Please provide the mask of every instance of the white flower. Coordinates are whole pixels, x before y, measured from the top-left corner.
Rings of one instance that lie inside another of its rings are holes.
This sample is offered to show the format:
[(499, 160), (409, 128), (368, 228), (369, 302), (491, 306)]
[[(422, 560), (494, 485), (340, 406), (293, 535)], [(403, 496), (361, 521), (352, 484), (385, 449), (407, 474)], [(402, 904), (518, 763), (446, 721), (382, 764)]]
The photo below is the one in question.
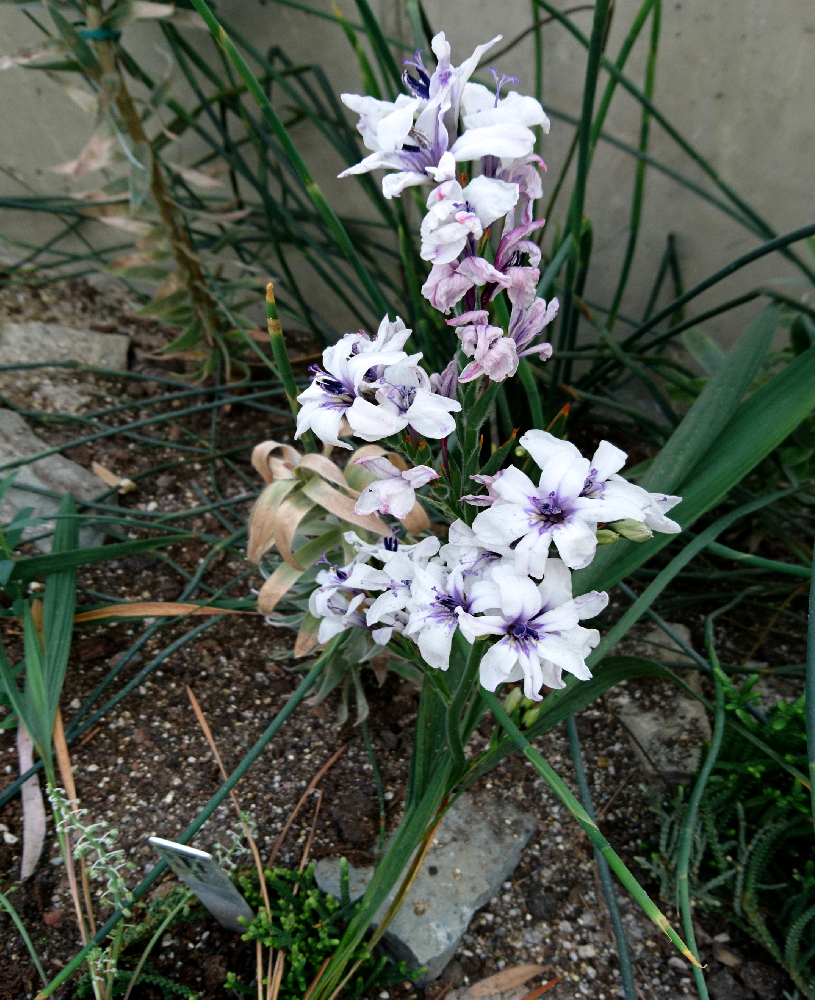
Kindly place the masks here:
[(414, 546), (401, 548), (386, 564), (382, 570), (370, 569), (365, 577), (365, 589), (383, 591), (372, 603), (366, 614), (366, 620), (368, 627), (380, 622), (392, 623), (394, 614), (406, 623), (407, 615), (402, 619), (401, 613), (408, 609), (411, 599), (411, 584), (417, 571), (427, 566), (430, 559), (439, 551), (439, 540), (434, 536), (430, 536)]
[(314, 591), (309, 597), (309, 612), (316, 617), (321, 618), (318, 634), (319, 643), (326, 643), (341, 632), (353, 627), (366, 627), (367, 623), (364, 614), (366, 597), (365, 593), (358, 593), (350, 596), (338, 590), (334, 590), (330, 597), (326, 597), (318, 591)]
[[(627, 495), (595, 495), (585, 492), (591, 483), (591, 465), (576, 451), (557, 449), (550, 457), (548, 452), (541, 456), (541, 474), (538, 486), (513, 465), (493, 479), (492, 489), (499, 499), (475, 518), (472, 529), (485, 547), (513, 556), (517, 572), (537, 577), (543, 576), (551, 541), (555, 544), (564, 563), (572, 569), (584, 568), (592, 561), (596, 548), (596, 529), (598, 521), (612, 521), (626, 518), (641, 519), (643, 506)], [(537, 462), (538, 455), (533, 442), (528, 449)]]
[(467, 591), (476, 578), (465, 573), (461, 565), (457, 565), (449, 572), (436, 560), (424, 569), (417, 568), (411, 587), (411, 613), (404, 633), (416, 642), (423, 659), (432, 667), (443, 670), (448, 669), (453, 636), (458, 626), (458, 610), (469, 611), (470, 607)]
[(590, 679), (591, 675), (585, 663), (585, 656), (599, 641), (599, 632), (578, 626), (579, 620), (594, 617), (608, 604), (608, 594), (595, 592), (572, 599), (570, 572), (560, 560), (552, 559), (548, 563), (543, 581), (537, 586), (527, 577), (518, 575), (510, 565), (500, 565), (493, 568), (489, 579), (475, 584), (472, 589), (470, 614), (462, 609), (457, 611), (462, 634), (471, 642), (479, 636), (494, 635), (502, 637), (486, 651), (480, 665), (481, 685), (493, 692), (500, 683), (523, 679), (526, 698), (541, 700), (540, 690), (543, 685), (553, 689), (565, 687), (561, 674), (564, 669), (581, 679)]
[[(412, 96), (399, 95), (394, 103), (349, 93), (341, 95), (343, 102), (360, 116), (357, 128), (371, 154), (338, 175), (344, 177), (380, 169), (397, 171), (384, 177), (382, 188), (386, 198), (398, 197), (406, 187), (451, 179), (455, 164), (492, 156), (502, 161), (502, 168), (519, 173), (510, 166), (534, 156), (535, 135), (529, 126), (540, 124), (548, 132), (548, 120), (536, 100), (513, 93), (500, 99), (500, 83), (497, 96), (478, 85), (469, 85), (468, 81), (484, 53), (501, 39), (501, 35), (476, 48), (472, 56), (458, 67), (451, 66), (449, 43), (440, 32), (430, 43), (438, 63), (432, 75), (425, 69), (420, 52), (408, 65), (402, 79)], [(460, 113), (465, 112), (463, 133), (459, 134)], [(523, 181), (526, 188), (535, 183)]]
[[(377, 343), (360, 334), (349, 334), (323, 352), (323, 367), (313, 366), (311, 370), (312, 381), (308, 388), (297, 397), (302, 406), (298, 412), (295, 438), (299, 438), (309, 428), (324, 442), (350, 450), (351, 446), (339, 440), (338, 435), (341, 420), (358, 400), (363, 380), (372, 370), (375, 378), (379, 369), (383, 370), (407, 357), (404, 352), (394, 346), (383, 350), (376, 350)], [(404, 332), (406, 340), (411, 331), (403, 329), (393, 332), (391, 328), (402, 322), (398, 319), (396, 324), (389, 325), (384, 338), (395, 345)], [(380, 334), (384, 331), (381, 324)]]
[(363, 515), (377, 511), (383, 514), (389, 514), (401, 520), (408, 516), (417, 501), (415, 491), (440, 476), (432, 468), (422, 465), (403, 472), (386, 458), (370, 456), (356, 459), (354, 463), (362, 465), (379, 477), (379, 481), (373, 483), (362, 492), (355, 506), (355, 513)]
[[(607, 441), (601, 441), (590, 462), (590, 469), (581, 494), (587, 497), (612, 500), (619, 498), (629, 501), (640, 507), (642, 513), (636, 519), (644, 522), (651, 530), (666, 533), (677, 533), (681, 531), (680, 525), (665, 516), (666, 512), (682, 501), (681, 497), (649, 492), (621, 477), (618, 473), (625, 463), (628, 455)], [(569, 442), (561, 440), (544, 431), (531, 429), (521, 437), (520, 443), (532, 456), (540, 467), (556, 454), (567, 454), (579, 459), (580, 454), (577, 448)]]
[(456, 180), (447, 180), (432, 191), (427, 202), (428, 212), (421, 224), (421, 257), (436, 264), (444, 264), (456, 260), (470, 240), (475, 244), (494, 221), (506, 215), (518, 201), (519, 186), (481, 175), (475, 178), (464, 189)]
[[(466, 129), (476, 129), (501, 124), (514, 124), (529, 127), (541, 125), (543, 133), (548, 134), (550, 126), (549, 120), (537, 99), (510, 91), (506, 98), (500, 98), (500, 84), (497, 94), (480, 84), (468, 82), (463, 89), (461, 100), (462, 121)], [(501, 83), (508, 82), (505, 78)]]
[(386, 368), (376, 383), (375, 403), (361, 397), (356, 398), (346, 414), (349, 423), (357, 436), (368, 441), (376, 441), (396, 433), (410, 426), (421, 436), (432, 438), (446, 438), (456, 427), (451, 413), (461, 410), (461, 404), (456, 400), (434, 393), (427, 374), (413, 362), (422, 356), (418, 354), (402, 360)]

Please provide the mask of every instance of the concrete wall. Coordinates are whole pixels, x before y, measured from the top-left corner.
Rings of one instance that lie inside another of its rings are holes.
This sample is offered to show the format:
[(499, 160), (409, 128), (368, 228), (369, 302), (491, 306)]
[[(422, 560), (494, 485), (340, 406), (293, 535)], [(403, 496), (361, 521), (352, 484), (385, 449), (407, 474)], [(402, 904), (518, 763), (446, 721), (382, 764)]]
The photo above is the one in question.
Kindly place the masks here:
[[(670, 0), (664, 3), (655, 102), (667, 117), (726, 180), (781, 233), (813, 220), (813, 181), (815, 177), (815, 103), (812, 91), (812, 68), (815, 51), (815, 6), (808, 0)], [(670, 231), (675, 234), (686, 288), (758, 243), (756, 236), (666, 176), (649, 170), (641, 236), (623, 312), (640, 316)], [(0, 76), (0, 163), (39, 191), (64, 191), (65, 183), (48, 168), (76, 156), (90, 136), (92, 121), (52, 80), (30, 70), (12, 69)], [(344, 36), (332, 23), (262, 0), (227, 0), (220, 9), (259, 46), (281, 45), (295, 61), (321, 61), (337, 90), (359, 90), (357, 68)], [(590, 179), (587, 208), (596, 229), (587, 298), (608, 302), (615, 287), (627, 231), (633, 178), (631, 157), (601, 143)], [(456, 63), (468, 55), (474, 45), (501, 32), (510, 41), (529, 24), (528, 0), (424, 0), (428, 15), (436, 30), (443, 28), (453, 43)], [(544, 105), (576, 115), (580, 106), (584, 51), (556, 22), (545, 27)], [(334, 181), (337, 164), (307, 127), (297, 128), (297, 141), (308, 163), (330, 197), (345, 210), (356, 202), (352, 184)], [(748, 268), (699, 300), (700, 309), (771, 278), (798, 279), (799, 273), (777, 256)], [(651, 154), (714, 193), (714, 186), (656, 123), (652, 123)], [(640, 109), (632, 98), (620, 90), (605, 125), (608, 133), (635, 145), (639, 131)], [(21, 12), (5, 4), (0, 9), (0, 54), (37, 41), (39, 36)], [(562, 165), (573, 128), (554, 119), (542, 151), (549, 167), (545, 202)], [(160, 73), (164, 62), (156, 27), (141, 23), (127, 27), (127, 42)], [(520, 91), (534, 88), (531, 36), (499, 60), (499, 68), (520, 77)], [(411, 36), (402, 0), (379, 0), (372, 4), (389, 34), (409, 40)], [(50, 221), (6, 211), (0, 219), (0, 232), (32, 237), (49, 232)], [(615, 56), (639, 5), (639, 0), (618, 0), (607, 51)], [(756, 308), (754, 303), (706, 327), (729, 343)], [(628, 73), (641, 84), (647, 46), (648, 26), (629, 60)], [(6, 176), (0, 176), (0, 194), (21, 190)], [(574, 15), (587, 34), (591, 27), (591, 11)], [(567, 200), (559, 199), (549, 224), (563, 218)], [(206, 34), (193, 32), (196, 45), (210, 46)], [(330, 0), (311, 0), (314, 6), (330, 12)], [(355, 14), (351, 0), (343, 4), (347, 17)], [(179, 159), (194, 151), (181, 148)]]

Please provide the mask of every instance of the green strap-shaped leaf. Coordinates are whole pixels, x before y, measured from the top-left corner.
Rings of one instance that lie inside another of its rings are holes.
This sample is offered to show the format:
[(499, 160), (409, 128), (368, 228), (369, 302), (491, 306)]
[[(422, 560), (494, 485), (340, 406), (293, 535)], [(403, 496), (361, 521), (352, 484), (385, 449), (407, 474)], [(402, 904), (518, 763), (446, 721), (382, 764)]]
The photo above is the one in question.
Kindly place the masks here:
[(771, 305), (759, 314), (747, 328), (703, 390), (643, 478), (641, 485), (646, 489), (670, 493), (679, 487), (726, 426), (752, 384), (769, 347), (779, 320), (779, 309)]
[(154, 538), (143, 539), (97, 547), (78, 549), (68, 552), (52, 552), (47, 555), (18, 560), (9, 578), (22, 583), (29, 582), (39, 576), (56, 572), (70, 568), (116, 559), (189, 540), (195, 536), (187, 534), (178, 534)]
[[(72, 637), (76, 598), (77, 565), (68, 565), (49, 574), (47, 578), (43, 609), (43, 629), (45, 646), (44, 669), (48, 702), (48, 713), (53, 727), (68, 661)], [(52, 546), (52, 554), (61, 555), (77, 552), (78, 538), (77, 508), (74, 498), (68, 493), (60, 505)]]
[[(795, 359), (781, 372), (762, 386), (740, 405), (730, 421), (681, 487), (683, 499), (671, 514), (685, 529), (701, 515), (713, 507), (795, 429), (815, 409), (815, 348), (810, 348)], [(626, 577), (669, 543), (673, 536), (660, 533), (647, 543), (622, 543), (599, 552), (589, 569), (578, 571), (574, 578), (575, 594), (594, 589), (607, 589)]]

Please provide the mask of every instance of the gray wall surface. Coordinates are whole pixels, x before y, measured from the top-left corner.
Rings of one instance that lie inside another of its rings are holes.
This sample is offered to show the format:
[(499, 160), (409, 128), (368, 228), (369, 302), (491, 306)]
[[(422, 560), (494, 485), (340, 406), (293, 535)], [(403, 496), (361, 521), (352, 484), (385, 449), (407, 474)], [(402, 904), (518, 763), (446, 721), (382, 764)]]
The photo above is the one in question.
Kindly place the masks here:
[[(811, 74), (815, 49), (815, 5), (809, 0), (670, 0), (664, 4), (654, 103), (736, 191), (781, 233), (814, 220), (813, 185), (815, 178), (815, 104)], [(640, 238), (623, 313), (640, 316), (670, 232), (675, 234), (686, 288), (761, 242), (754, 234), (663, 174), (649, 169)], [(29, 69), (13, 68), (0, 75), (0, 164), (40, 192), (66, 191), (69, 186), (49, 169), (78, 155), (91, 133), (94, 121), (54, 81)], [(296, 61), (321, 61), (337, 91), (360, 91), (356, 61), (342, 32), (334, 24), (266, 0), (224, 0), (219, 9), (260, 48), (278, 44)], [(605, 304), (614, 293), (628, 226), (634, 162), (628, 154), (601, 142), (590, 178), (587, 207), (596, 235), (586, 298)], [(466, 58), (476, 44), (502, 33), (506, 44), (531, 23), (528, 0), (425, 0), (425, 8), (435, 30), (444, 29), (452, 42), (454, 63)], [(544, 107), (579, 114), (585, 52), (557, 22), (544, 28)], [(346, 212), (357, 196), (352, 183), (333, 179), (340, 166), (306, 127), (298, 126), (294, 135), (304, 157), (331, 200)], [(777, 255), (745, 269), (697, 301), (699, 310), (770, 279), (798, 281), (800, 274)], [(715, 194), (714, 185), (656, 122), (652, 122), (650, 154)], [(606, 123), (606, 132), (633, 145), (637, 143), (641, 113), (637, 102), (619, 88)], [(161, 37), (155, 26), (142, 21), (126, 27), (126, 42), (159, 75), (167, 72)], [(39, 41), (39, 34), (18, 9), (0, 6), (0, 55)], [(545, 205), (572, 139), (573, 127), (554, 118), (542, 150), (549, 169), (544, 196)], [(535, 84), (530, 35), (498, 62), (498, 68), (520, 77), (519, 91), (531, 93)], [(5, 211), (0, 218), (0, 233), (35, 239), (49, 232), (50, 220)], [(403, 0), (371, 2), (387, 33), (408, 41), (411, 37)], [(639, 0), (618, 0), (607, 52), (614, 58), (639, 7)], [(705, 328), (730, 343), (757, 308), (754, 302)], [(650, 29), (647, 25), (630, 58), (626, 71), (638, 86), (642, 83)], [(0, 174), (0, 194), (20, 193), (18, 184)], [(188, 37), (211, 53), (208, 35), (191, 29)], [(573, 15), (586, 34), (591, 29), (591, 10)], [(560, 197), (549, 224), (563, 219), (568, 201)], [(196, 151), (186, 138), (174, 158), (183, 161)], [(330, 13), (331, 0), (312, 0), (314, 6)], [(98, 174), (85, 178), (81, 188), (99, 185)], [(353, 2), (344, 0), (344, 14), (357, 16)], [(558, 0), (561, 10), (577, 6)]]

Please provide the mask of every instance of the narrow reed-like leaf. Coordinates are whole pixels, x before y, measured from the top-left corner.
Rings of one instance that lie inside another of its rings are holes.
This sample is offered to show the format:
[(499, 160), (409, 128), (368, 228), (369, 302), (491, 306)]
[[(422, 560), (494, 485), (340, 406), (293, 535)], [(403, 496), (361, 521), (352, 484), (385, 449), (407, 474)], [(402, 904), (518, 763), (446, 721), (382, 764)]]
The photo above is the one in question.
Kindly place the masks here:
[(645, 892), (619, 856), (600, 832), (596, 824), (553, 769), (529, 743), (525, 737), (517, 728), (504, 710), (495, 694), (482, 688), (482, 696), (490, 708), (497, 721), (504, 729), (514, 744), (542, 777), (581, 826), (597, 849), (606, 860), (624, 887), (652, 922), (665, 933), (678, 950), (694, 965), (699, 964), (687, 946), (672, 928), (668, 920)]
[[(699, 465), (692, 469), (681, 486), (683, 500), (674, 510), (673, 516), (684, 527), (688, 527), (701, 515), (714, 506), (797, 427), (815, 409), (815, 348), (811, 348), (796, 358), (781, 372), (759, 388), (740, 405), (720, 435), (705, 452)], [(661, 535), (641, 544), (626, 543), (599, 551), (591, 567), (575, 574), (576, 590), (606, 589), (627, 576), (672, 540), (670, 535)]]
[(15, 565), (10, 578), (25, 584), (39, 576), (75, 567), (116, 559), (170, 545), (191, 540), (195, 536), (187, 534), (178, 534), (148, 539), (139, 539), (98, 547), (79, 549), (64, 553), (51, 553), (19, 560)]

